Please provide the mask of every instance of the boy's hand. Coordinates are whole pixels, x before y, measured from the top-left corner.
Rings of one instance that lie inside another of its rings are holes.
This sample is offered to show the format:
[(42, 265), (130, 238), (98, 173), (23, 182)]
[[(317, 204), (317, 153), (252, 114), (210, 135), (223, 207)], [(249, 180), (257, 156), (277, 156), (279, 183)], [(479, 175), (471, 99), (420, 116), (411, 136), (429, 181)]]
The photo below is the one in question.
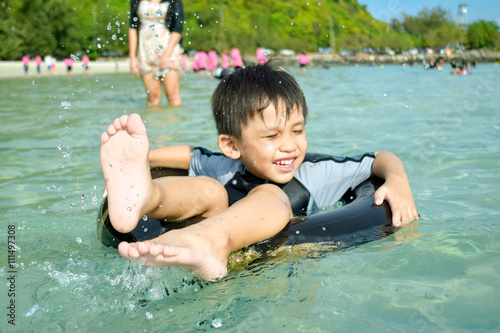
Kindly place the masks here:
[(396, 176), (394, 177), (388, 177), (383, 185), (376, 191), (374, 196), (375, 204), (380, 205), (382, 204), (384, 200), (388, 202), (392, 211), (392, 222), (394, 226), (405, 226), (416, 220), (419, 220), (419, 216), (416, 209), (409, 183), (406, 177), (400, 177)]

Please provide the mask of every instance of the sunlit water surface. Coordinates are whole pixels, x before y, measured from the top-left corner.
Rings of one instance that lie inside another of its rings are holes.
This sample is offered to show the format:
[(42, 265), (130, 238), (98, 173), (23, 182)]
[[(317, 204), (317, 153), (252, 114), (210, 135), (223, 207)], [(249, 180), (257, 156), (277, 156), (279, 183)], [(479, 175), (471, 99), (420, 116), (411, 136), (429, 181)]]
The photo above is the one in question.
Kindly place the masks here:
[[(209, 284), (193, 280), (187, 271), (179, 268), (147, 268), (121, 258), (116, 250), (103, 247), (96, 238), (96, 216), (103, 188), (98, 156), (100, 135), (114, 118), (126, 113), (139, 112), (145, 120), (153, 148), (171, 144), (194, 143), (216, 150), (216, 131), (211, 117), (210, 97), (218, 82), (206, 76), (185, 75), (182, 82), (183, 106), (147, 109), (140, 81), (131, 75), (123, 74), (0, 80), (1, 120), (1, 237), (0, 268), (2, 311), (0, 330), (60, 332), (66, 331), (113, 332), (185, 332), (199, 330), (226, 329), (233, 331), (315, 331), (320, 332), (401, 331), (498, 331), (500, 327), (500, 193), (500, 127), (499, 106), (500, 66), (481, 63), (471, 76), (451, 76), (448, 71), (425, 71), (422, 67), (406, 68), (400, 66), (311, 68), (305, 73), (292, 69), (305, 93), (310, 111), (307, 128), (310, 151), (341, 155), (355, 155), (366, 151), (391, 150), (404, 161), (422, 221), (389, 237), (348, 250), (324, 252), (313, 249), (285, 249), (268, 259), (234, 267), (221, 282)], [(7, 237), (10, 225), (15, 226), (15, 268), (8, 267)], [(15, 301), (15, 327), (7, 323), (11, 298)], [(7, 297), (11, 272), (15, 271), (15, 297)]]

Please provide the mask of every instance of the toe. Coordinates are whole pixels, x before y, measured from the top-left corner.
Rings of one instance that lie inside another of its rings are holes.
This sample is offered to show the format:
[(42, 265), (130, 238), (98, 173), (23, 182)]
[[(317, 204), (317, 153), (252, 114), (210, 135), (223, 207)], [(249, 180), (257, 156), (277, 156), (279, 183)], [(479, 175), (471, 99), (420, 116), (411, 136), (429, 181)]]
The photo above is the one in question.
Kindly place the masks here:
[(109, 125), (107, 129), (107, 134), (108, 132), (109, 136), (111, 136), (117, 133), (117, 131), (114, 125), (112, 124), (110, 125)]

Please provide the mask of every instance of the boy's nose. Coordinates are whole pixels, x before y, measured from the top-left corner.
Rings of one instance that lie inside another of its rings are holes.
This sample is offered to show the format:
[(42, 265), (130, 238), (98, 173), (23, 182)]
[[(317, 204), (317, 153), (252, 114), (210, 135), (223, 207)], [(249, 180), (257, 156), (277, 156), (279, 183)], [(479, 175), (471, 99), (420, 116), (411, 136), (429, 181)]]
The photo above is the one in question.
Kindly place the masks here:
[(288, 138), (285, 138), (285, 139), (279, 147), (280, 151), (289, 153), (290, 152), (294, 152), (297, 148), (297, 147), (296, 143), (292, 140)]

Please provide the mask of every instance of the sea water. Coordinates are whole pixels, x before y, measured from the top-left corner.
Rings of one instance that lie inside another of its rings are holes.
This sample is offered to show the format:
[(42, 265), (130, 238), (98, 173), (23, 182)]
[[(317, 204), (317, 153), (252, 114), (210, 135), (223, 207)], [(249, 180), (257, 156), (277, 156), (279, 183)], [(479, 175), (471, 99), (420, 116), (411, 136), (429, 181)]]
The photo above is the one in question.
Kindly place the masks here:
[(210, 97), (219, 81), (208, 76), (185, 74), (181, 84), (182, 106), (147, 108), (142, 83), (130, 74), (117, 74), (0, 80), (1, 235), (0, 260), (0, 331), (82, 332), (181, 332), (222, 329), (245, 332), (293, 331), (304, 332), (390, 332), (413, 331), (483, 332), (500, 330), (500, 193), (500, 127), (499, 106), (500, 66), (481, 64), (468, 76), (450, 76), (451, 67), (441, 71), (425, 70), (420, 66), (351, 66), (326, 68), (290, 69), (303, 88), (309, 107), (307, 130), (310, 151), (339, 155), (355, 155), (370, 151), (388, 150), (397, 154), (405, 164), (421, 220), (389, 237), (354, 248), (338, 251), (321, 251), (314, 248), (285, 248), (266, 258), (233, 265), (227, 277), (216, 283), (205, 283), (181, 268), (148, 268), (121, 258), (115, 249), (106, 248), (96, 238), (96, 219), (104, 184), (99, 163), (100, 135), (116, 117), (134, 112), (141, 114), (147, 126), (152, 148), (176, 144), (197, 144), (216, 151), (216, 130), (211, 116)]

